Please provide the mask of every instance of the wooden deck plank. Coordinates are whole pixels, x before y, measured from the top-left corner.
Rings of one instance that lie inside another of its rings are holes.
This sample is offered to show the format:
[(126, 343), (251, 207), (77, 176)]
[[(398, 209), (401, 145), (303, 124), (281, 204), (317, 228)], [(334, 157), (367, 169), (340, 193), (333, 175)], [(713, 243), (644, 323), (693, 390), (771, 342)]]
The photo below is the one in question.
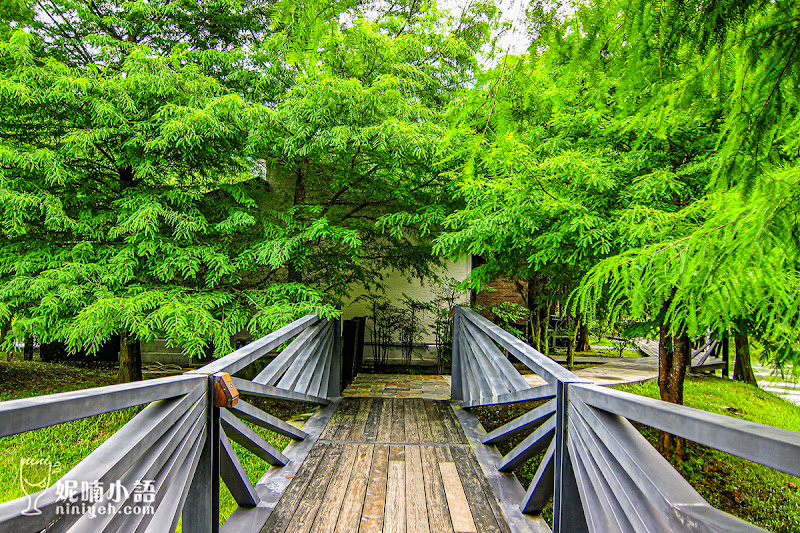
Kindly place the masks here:
[(353, 405), (353, 400), (347, 399), (343, 399), (337, 408), (321, 435), (320, 438), (326, 440), (335, 440), (341, 427), (346, 421), (348, 411)]
[(409, 533), (429, 533), (428, 517), (427, 506), (425, 496), (422, 463), (420, 452), (420, 446), (411, 445), (405, 447), (406, 451), (405, 472), (405, 479), (408, 490), (406, 490), (406, 531)]
[(443, 444), (447, 442), (447, 435), (446, 430), (442, 424), (441, 419), (441, 415), (438, 409), (436, 402), (430, 401), (425, 401), (424, 404), (427, 417), (431, 431), (433, 443)]
[(373, 452), (373, 456), (361, 520), (359, 529), (359, 533), (380, 533), (383, 528), (387, 489), (389, 457), (389, 445), (376, 445)]
[(383, 533), (406, 533), (405, 488), (405, 463), (402, 461), (397, 461), (389, 460), (385, 515), (385, 519)]
[(363, 444), (357, 446), (357, 455), (351, 476), (338, 518), (335, 533), (351, 533), (358, 530), (362, 514), (362, 510), (365, 498), (372, 460), (374, 446)]
[(339, 409), (342, 413), (342, 417), (335, 433), (331, 438), (331, 440), (347, 440), (352, 429), (354, 419), (362, 402), (356, 399), (344, 399)]
[(428, 520), (430, 533), (452, 533), (453, 530), (448, 509), (437, 458), (436, 447), (428, 446), (422, 446), (420, 450), (423, 474), (425, 497), (427, 502)]
[(393, 399), (383, 399), (382, 406), (382, 410), (380, 414), (377, 438), (378, 442), (391, 442), (391, 434), (393, 414)]
[(361, 441), (364, 435), (364, 431), (370, 411), (372, 400), (371, 398), (365, 398), (359, 402), (358, 408), (352, 422), (348, 436), (341, 440)]
[(389, 460), (392, 461), (405, 461), (405, 446), (401, 445), (390, 445), (390, 449)]
[(402, 399), (392, 399), (393, 409), (391, 437), (390, 442), (405, 442), (405, 413), (404, 404)]
[[(425, 409), (431, 430), (432, 442), (438, 444), (443, 444), (447, 443), (448, 433), (442, 421), (440, 413), (436, 403), (432, 401), (425, 401)], [(434, 450), (437, 457), (437, 461), (442, 462), (452, 460), (444, 447), (438, 446)]]
[(280, 533), (285, 532), (297, 506), (305, 494), (307, 487), (320, 463), (320, 459), (329, 450), (327, 445), (317, 445), (312, 448), (308, 456), (290, 484), (281, 496), (279, 501), (261, 532)]
[(453, 462), (440, 462), (439, 466), (446, 498), (453, 528), (456, 533), (477, 533), (477, 531), (465, 493), (456, 467)]
[(448, 443), (455, 444), (467, 444), (466, 436), (457, 419), (449, 402), (441, 402), (442, 401), (436, 403), (441, 414), (442, 420), (448, 432)]
[(474, 472), (475, 477), (484, 493), (484, 496), (496, 519), (499, 527), (499, 531), (503, 533), (511, 533), (511, 530), (486, 476), (485, 476), (477, 459), (472, 452), (466, 452), (465, 457), (464, 466), (471, 466)]
[(334, 445), (325, 446), (327, 453), (321, 457), (319, 464), (311, 477), (303, 497), (298, 504), (286, 530), (292, 533), (306, 533), (310, 532), (318, 510), (323, 502), (322, 496), (326, 491), (335, 469), (338, 464), (342, 454), (342, 447)]
[(332, 532), (335, 528), (348, 485), (355, 461), (357, 452), (357, 446), (336, 445), (343, 449), (339, 464), (324, 494), (316, 497), (321, 497), (323, 501), (319, 508), (313, 524), (312, 531), (316, 533)]
[(415, 406), (410, 398), (403, 400), (404, 410), (404, 427), (405, 435), (404, 442), (411, 443), (416, 443), (420, 442), (416, 416), (414, 410)]
[(379, 425), (381, 414), (384, 408), (384, 403), (386, 400), (382, 398), (372, 398), (370, 410), (364, 430), (363, 439), (366, 441), (377, 441)]
[(408, 400), (411, 404), (417, 426), (417, 429), (419, 437), (419, 442), (425, 443), (429, 443), (433, 442), (432, 431), (425, 406), (425, 402), (421, 399), (413, 399)]
[(466, 496), (475, 525), (480, 532), (495, 532), (500, 531), (500, 527), (496, 517), (487, 499), (476, 473), (470, 463), (469, 450), (454, 447), (450, 450), (453, 456), (454, 460), (464, 492)]
[(450, 409), (449, 405), (444, 405), (440, 402), (436, 402), (434, 404), (439, 416), (439, 424), (442, 429), (445, 443), (456, 443), (457, 434), (452, 426), (452, 422), (449, 418), (448, 413)]
[(466, 446), (466, 436), (449, 402), (418, 399), (388, 398), (346, 398), (322, 434), (329, 436), (316, 444), (276, 506), (262, 532), (277, 533), (342, 533), (349, 532), (372, 533), (389, 532), (434, 533), (511, 532), (501, 508), (472, 450)]

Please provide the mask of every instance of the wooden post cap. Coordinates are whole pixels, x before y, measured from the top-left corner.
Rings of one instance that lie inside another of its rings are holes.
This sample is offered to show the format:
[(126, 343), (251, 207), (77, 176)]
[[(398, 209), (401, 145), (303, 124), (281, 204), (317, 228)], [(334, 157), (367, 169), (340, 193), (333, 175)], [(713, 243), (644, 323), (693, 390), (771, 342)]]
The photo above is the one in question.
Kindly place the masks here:
[(233, 382), (231, 376), (227, 373), (223, 372), (219, 372), (214, 375), (215, 393), (214, 391), (215, 406), (229, 408), (237, 404), (239, 399), (239, 393)]

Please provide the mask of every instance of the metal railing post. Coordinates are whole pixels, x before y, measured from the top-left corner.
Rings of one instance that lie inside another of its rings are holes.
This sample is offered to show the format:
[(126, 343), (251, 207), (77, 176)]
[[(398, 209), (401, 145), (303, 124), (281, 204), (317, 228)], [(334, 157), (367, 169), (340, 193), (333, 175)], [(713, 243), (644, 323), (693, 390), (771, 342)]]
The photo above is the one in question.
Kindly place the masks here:
[(454, 401), (463, 401), (463, 395), (461, 373), (461, 364), (459, 350), (460, 338), (459, 329), (460, 331), (461, 308), (457, 305), (454, 309), (453, 318), (452, 341), (451, 368), (451, 399)]
[(342, 321), (341, 316), (333, 320), (333, 332), (334, 338), (331, 357), (332, 357), (330, 374), (328, 383), (327, 398), (335, 398), (341, 396), (342, 355)]
[(554, 468), (553, 533), (588, 533), (588, 528), (579, 491), (568, 448), (569, 382), (557, 381), (556, 386), (556, 412)]
[(207, 410), (207, 425), (206, 438), (200, 458), (185, 501), (182, 517), (182, 530), (187, 532), (208, 533), (218, 533), (220, 524), (219, 503), (220, 483), (219, 428), (220, 408), (215, 406), (214, 398), (215, 390), (214, 375), (208, 375)]

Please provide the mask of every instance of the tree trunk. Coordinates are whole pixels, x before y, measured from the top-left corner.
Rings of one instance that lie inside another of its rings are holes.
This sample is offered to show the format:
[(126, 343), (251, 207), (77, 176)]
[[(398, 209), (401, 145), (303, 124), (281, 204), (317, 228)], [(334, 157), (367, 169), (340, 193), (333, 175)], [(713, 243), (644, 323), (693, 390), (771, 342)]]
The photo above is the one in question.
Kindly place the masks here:
[[(668, 402), (683, 405), (683, 386), (687, 370), (691, 361), (691, 342), (688, 336), (684, 334), (669, 336), (669, 327), (663, 323), (660, 327), (659, 352), (659, 372), (658, 381), (661, 399)], [(661, 451), (668, 458), (673, 454), (678, 461), (683, 461), (685, 457), (683, 439), (661, 431), (660, 445)]]
[(59, 341), (55, 341), (47, 343), (40, 343), (40, 357), (43, 362), (52, 362), (64, 359), (67, 354), (66, 345)]
[(119, 367), (118, 374), (118, 383), (124, 383), (142, 380), (141, 350), (140, 343), (138, 340), (130, 342), (130, 335), (127, 331), (120, 335)]
[(540, 321), (538, 317), (538, 311), (533, 309), (530, 313), (530, 319), (532, 332), (531, 337), (531, 343), (533, 347), (540, 351), (542, 351), (539, 346), (541, 337), (540, 332)]
[(586, 352), (591, 350), (591, 346), (589, 344), (589, 332), (588, 325), (581, 314), (578, 314), (579, 327), (577, 336), (576, 349), (577, 352)]
[(573, 334), (568, 341), (567, 346), (567, 368), (571, 370), (574, 366), (575, 342), (576, 337), (579, 333), (580, 327), (580, 321), (576, 317), (575, 325), (573, 330)]
[(540, 309), (541, 331), (541, 346), (540, 350), (545, 356), (549, 356), (549, 302), (546, 302), (544, 306)]
[(23, 359), (26, 361), (34, 361), (34, 338), (31, 336), (27, 336), (24, 341), (23, 354)]
[[(11, 322), (9, 321), (8, 323), (4, 324), (0, 330), (0, 345), (6, 340), (6, 337), (11, 328)], [(11, 361), (14, 352), (13, 347), (6, 353), (8, 361)]]
[[(294, 193), (293, 205), (295, 206), (303, 204), (306, 198), (306, 175), (303, 167), (307, 165), (307, 159), (304, 164), (306, 165), (300, 164), (296, 171), (296, 179)], [(287, 271), (288, 269), (288, 282), (302, 283), (302, 272), (290, 258), (288, 262)]]
[(736, 332), (734, 339), (735, 345), (735, 356), (734, 373), (733, 380), (741, 381), (758, 387), (757, 381), (751, 366), (751, 359), (748, 335), (745, 333)]

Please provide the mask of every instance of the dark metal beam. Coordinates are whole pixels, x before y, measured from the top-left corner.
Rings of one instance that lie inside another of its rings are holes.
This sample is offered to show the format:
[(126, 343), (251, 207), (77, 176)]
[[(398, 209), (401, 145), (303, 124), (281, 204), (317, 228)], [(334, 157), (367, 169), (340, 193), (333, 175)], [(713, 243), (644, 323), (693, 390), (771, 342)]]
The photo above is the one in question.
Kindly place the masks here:
[(465, 307), (459, 307), (463, 317), (471, 322), (491, 338), (514, 355), (515, 357), (549, 383), (553, 385), (556, 381), (571, 382), (587, 382), (564, 368), (559, 364), (516, 337), (497, 326), (473, 310)]
[(302, 331), (320, 320), (315, 314), (309, 314), (235, 351), (230, 354), (202, 367), (199, 372), (210, 374), (218, 372), (225, 372), (232, 374), (247, 366), (276, 348)]
[(521, 465), (541, 451), (545, 450), (548, 446), (556, 428), (556, 421), (554, 416), (551, 417), (535, 431), (507, 454), (498, 466), (498, 470), (503, 471), (510, 471)]
[(222, 479), (237, 503), (241, 507), (255, 507), (260, 500), (250, 480), (224, 431), (221, 431), (220, 438), (220, 470)]
[[(66, 496), (81, 499), (84, 488), (88, 488), (95, 481), (105, 484), (118, 479), (180, 419), (190, 407), (201, 398), (206, 389), (199, 387), (185, 396), (159, 401), (148, 406), (92, 452), (77, 465), (61, 478), (61, 483), (74, 482), (77, 486), (66, 490)], [(46, 528), (56, 517), (55, 511), (60, 498), (57, 485), (52, 485), (37, 501), (38, 509), (43, 512), (38, 515), (22, 515), (28, 504), (27, 498), (21, 498), (0, 504), (0, 530), (7, 531), (39, 531)]]
[(494, 444), (507, 439), (519, 433), (534, 429), (540, 425), (555, 412), (555, 400), (551, 400), (522, 415), (487, 434), (483, 442), (485, 444)]
[(320, 397), (302, 394), (277, 388), (273, 386), (268, 386), (255, 383), (242, 379), (233, 377), (232, 380), (235, 386), (240, 393), (244, 393), (271, 398), (297, 401), (322, 405), (328, 405), (330, 400)]
[(240, 400), (237, 404), (229, 409), (233, 414), (242, 419), (290, 438), (297, 440), (302, 440), (309, 436), (305, 432), (298, 428), (265, 412), (246, 402)]
[(183, 375), (75, 391), (0, 402), (0, 437), (11, 435), (75, 420), (186, 394), (205, 385), (206, 378), (203, 376)]
[(554, 463), (555, 439), (553, 439), (548, 447), (523, 499), (520, 508), (523, 513), (540, 514), (553, 494), (554, 488)]
[(548, 384), (543, 386), (533, 387), (525, 390), (507, 394), (492, 398), (478, 399), (474, 401), (464, 402), (462, 405), (463, 408), (469, 408), (490, 405), (498, 405), (511, 403), (515, 403), (545, 399), (554, 397), (555, 393), (555, 386)]
[(612, 389), (595, 386), (580, 385), (573, 387), (574, 394), (587, 404), (629, 419), (781, 471), (796, 476), (800, 476), (800, 433), (669, 403)]
[(241, 445), (248, 450), (264, 460), (271, 465), (276, 466), (283, 466), (288, 462), (287, 458), (259, 435), (229, 412), (222, 410), (220, 414), (220, 419), (223, 427), (228, 437)]

